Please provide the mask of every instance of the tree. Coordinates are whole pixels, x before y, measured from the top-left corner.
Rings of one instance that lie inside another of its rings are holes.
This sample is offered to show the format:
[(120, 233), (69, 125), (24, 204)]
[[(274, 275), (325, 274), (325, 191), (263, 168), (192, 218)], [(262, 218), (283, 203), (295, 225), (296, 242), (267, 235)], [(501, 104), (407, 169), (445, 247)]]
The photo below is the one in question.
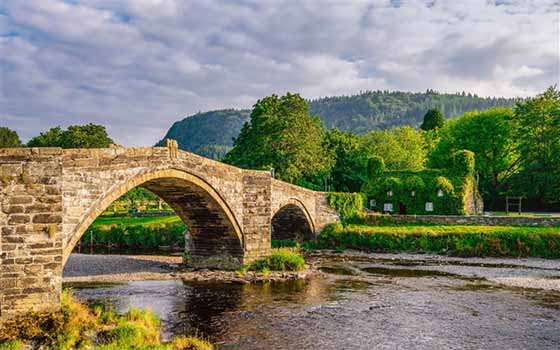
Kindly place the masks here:
[(273, 95), (258, 101), (253, 108), (249, 122), (243, 126), (239, 135), (234, 142), (233, 148), (224, 156), (224, 162), (244, 168), (255, 169), (264, 169), (275, 168), (278, 178), (290, 182), (312, 182), (319, 186), (327, 175), (332, 165), (332, 160), (326, 151), (324, 143), (325, 130), (318, 116), (310, 116), (307, 102), (297, 94), (289, 93), (281, 97)]
[(43, 133), (40, 133), (40, 135), (34, 137), (28, 141), (27, 146), (30, 147), (61, 147), (61, 137), (63, 132), (60, 127), (54, 127)]
[(0, 148), (10, 148), (21, 147), (22, 145), (21, 141), (17, 133), (17, 132), (14, 131), (6, 127), (0, 127)]
[(420, 127), (421, 129), (426, 131), (439, 129), (439, 128), (443, 127), (445, 121), (443, 116), (441, 112), (437, 109), (431, 109), (427, 111), (427, 112), (424, 116), (423, 122)]
[(59, 127), (52, 128), (47, 131), (31, 139), (28, 143), (28, 147), (51, 147), (74, 148), (106, 148), (115, 142), (108, 136), (105, 126), (90, 123), (85, 125), (77, 125), (69, 126), (67, 130), (63, 130)]
[(377, 156), (383, 159), (386, 169), (390, 171), (405, 170), (418, 171), (424, 169), (427, 155), (422, 133), (410, 127), (402, 127), (389, 130), (377, 130), (371, 131), (364, 135), (361, 152), (361, 159), (366, 163), (368, 158), (372, 156)]
[(479, 183), (480, 191), (484, 199), (489, 202), (491, 207), (495, 206), (499, 194), (507, 180), (515, 173), (519, 165), (519, 156), (517, 152), (512, 123), (513, 111), (509, 108), (495, 108), (480, 112), (469, 112), (456, 119), (449, 120), (439, 133), (440, 141), (429, 156), (429, 166), (435, 168), (450, 168), (452, 163), (452, 154), (461, 150), (469, 150), (475, 154), (475, 170), (479, 177)]
[(535, 198), (542, 202), (560, 202), (560, 91), (555, 86), (548, 88), (543, 94), (516, 104), (514, 119), (514, 133), (517, 140), (517, 151), (520, 155), (521, 167), (513, 182), (513, 191), (529, 197)]
[(363, 162), (360, 158), (361, 139), (357, 134), (349, 132), (344, 132), (335, 128), (328, 132), (326, 136), (326, 146), (334, 160), (334, 164), (331, 170), (330, 177), (330, 182), (333, 186), (335, 191), (346, 192), (359, 192), (363, 184), (365, 167)]

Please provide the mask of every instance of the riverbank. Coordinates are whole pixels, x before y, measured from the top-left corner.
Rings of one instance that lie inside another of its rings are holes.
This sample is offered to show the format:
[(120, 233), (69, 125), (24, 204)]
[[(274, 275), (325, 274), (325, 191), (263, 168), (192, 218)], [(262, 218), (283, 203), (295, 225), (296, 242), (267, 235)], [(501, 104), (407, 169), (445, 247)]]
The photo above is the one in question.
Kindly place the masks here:
[[(560, 261), (535, 258), (466, 258), (427, 254), (405, 254), (369, 253), (354, 251), (339, 253), (332, 251), (314, 251), (307, 254), (308, 269), (301, 272), (246, 272), (242, 273), (230, 271), (182, 271), (179, 267), (181, 257), (157, 256), (89, 255), (79, 254), (72, 254), (65, 268), (63, 280), (67, 285), (88, 282), (120, 283), (134, 281), (182, 279), (188, 281), (220, 281), (236, 283), (244, 283), (287, 280), (308, 278), (321, 273), (320, 269), (330, 262), (345, 261), (364, 262), (373, 267), (377, 266), (395, 270), (434, 271), (470, 278), (486, 279), (490, 282), (512, 287), (527, 288), (560, 291)], [(357, 279), (360, 275), (359, 271), (354, 274)]]
[(252, 271), (215, 271), (207, 270), (189, 271), (181, 268), (182, 258), (178, 256), (136, 255), (102, 255), (72, 254), (67, 262), (63, 275), (63, 282), (68, 285), (93, 282), (102, 283), (118, 283), (134, 281), (163, 280), (181, 279), (187, 281), (219, 281), (235, 283), (246, 283), (280, 281), (304, 279), (317, 271), (312, 268), (301, 271), (268, 271), (264, 272)]

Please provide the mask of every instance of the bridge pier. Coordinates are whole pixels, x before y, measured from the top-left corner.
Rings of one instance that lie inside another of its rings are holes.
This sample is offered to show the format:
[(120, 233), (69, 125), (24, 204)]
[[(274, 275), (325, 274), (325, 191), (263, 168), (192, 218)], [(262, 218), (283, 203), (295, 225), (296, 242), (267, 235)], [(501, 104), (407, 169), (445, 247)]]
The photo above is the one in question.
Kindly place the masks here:
[(112, 202), (136, 186), (142, 185), (153, 191), (170, 204), (186, 224), (192, 239), (193, 262), (199, 266), (228, 261), (239, 264), (245, 264), (270, 254), (272, 217), (287, 206), (299, 214), (298, 222), (307, 222), (306, 227), (316, 234), (327, 224), (338, 220), (336, 213), (327, 206), (325, 194), (308, 190), (273, 179), (268, 172), (244, 170), (175, 149), (177, 144), (169, 143), (169, 147), (89, 149), (64, 150), (59, 148), (38, 148), (0, 149), (0, 320), (29, 311), (43, 311), (59, 308), (63, 268), (74, 247), (91, 224)]

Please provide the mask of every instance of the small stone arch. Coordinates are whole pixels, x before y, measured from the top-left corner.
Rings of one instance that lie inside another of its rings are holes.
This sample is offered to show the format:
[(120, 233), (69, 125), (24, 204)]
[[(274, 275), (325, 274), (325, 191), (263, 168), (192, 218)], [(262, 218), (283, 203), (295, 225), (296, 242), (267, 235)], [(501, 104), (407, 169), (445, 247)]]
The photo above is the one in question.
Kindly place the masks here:
[(79, 223), (72, 231), (64, 247), (63, 258), (63, 266), (64, 266), (73, 249), (93, 221), (117, 199), (135, 187), (142, 185), (165, 200), (183, 220), (193, 239), (194, 255), (204, 257), (219, 255), (228, 255), (242, 259), (244, 248), (243, 236), (241, 227), (230, 207), (218, 192), (209, 184), (199, 177), (183, 170), (171, 169), (165, 169), (139, 174), (109, 190), (107, 194), (96, 202), (88, 212), (83, 215)]
[(314, 239), (315, 225), (309, 212), (303, 203), (295, 198), (291, 198), (286, 202), (284, 202), (274, 214), (271, 221), (271, 240), (291, 240), (300, 241)]

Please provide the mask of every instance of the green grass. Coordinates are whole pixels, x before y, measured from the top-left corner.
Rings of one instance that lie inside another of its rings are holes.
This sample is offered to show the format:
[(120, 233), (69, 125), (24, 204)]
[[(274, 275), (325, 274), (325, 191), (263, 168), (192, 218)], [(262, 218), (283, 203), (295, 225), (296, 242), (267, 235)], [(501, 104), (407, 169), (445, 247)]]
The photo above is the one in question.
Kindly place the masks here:
[(258, 260), (249, 265), (248, 269), (254, 271), (260, 271), (267, 274), (271, 271), (302, 271), (305, 267), (305, 261), (302, 255), (294, 249), (286, 248), (281, 248), (277, 249), (273, 249), (270, 256)]
[(161, 323), (156, 314), (149, 310), (144, 310), (133, 308), (123, 315), (116, 314), (112, 309), (98, 306), (92, 309), (77, 300), (69, 291), (65, 290), (62, 295), (61, 311), (41, 314), (35, 313), (20, 316), (14, 319), (9, 320), (0, 326), (0, 350), (21, 350), (32, 344), (37, 348), (48, 350), (76, 350), (81, 349), (104, 350), (212, 350), (213, 346), (206, 341), (192, 337), (178, 337), (169, 342), (162, 342), (160, 338)]
[(176, 224), (182, 224), (182, 220), (177, 216), (144, 217), (104, 217), (100, 216), (94, 221), (90, 227), (101, 228), (109, 228), (116, 225), (137, 226), (139, 225), (148, 227), (153, 226)]
[(419, 252), (443, 254), (458, 256), (487, 256), (560, 258), (560, 227), (487, 226), (447, 225), (410, 225), (376, 226), (360, 224), (353, 224), (344, 227), (338, 223), (327, 227), (318, 237), (317, 241), (310, 246), (313, 248), (342, 250), (346, 248), (378, 252)]

